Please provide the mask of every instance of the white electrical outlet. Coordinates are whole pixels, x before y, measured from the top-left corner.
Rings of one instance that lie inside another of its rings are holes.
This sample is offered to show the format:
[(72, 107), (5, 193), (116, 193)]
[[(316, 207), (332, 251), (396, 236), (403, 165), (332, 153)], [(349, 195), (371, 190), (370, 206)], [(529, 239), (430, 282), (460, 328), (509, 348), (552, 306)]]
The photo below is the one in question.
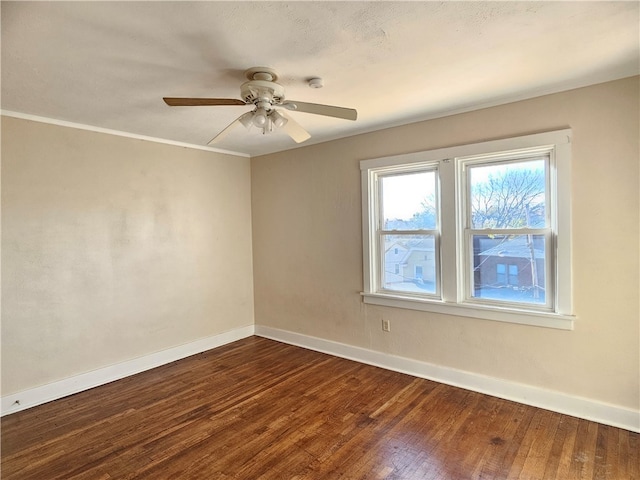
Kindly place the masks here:
[(382, 330), (385, 332), (390, 332), (390, 321), (386, 319), (383, 319), (382, 322)]

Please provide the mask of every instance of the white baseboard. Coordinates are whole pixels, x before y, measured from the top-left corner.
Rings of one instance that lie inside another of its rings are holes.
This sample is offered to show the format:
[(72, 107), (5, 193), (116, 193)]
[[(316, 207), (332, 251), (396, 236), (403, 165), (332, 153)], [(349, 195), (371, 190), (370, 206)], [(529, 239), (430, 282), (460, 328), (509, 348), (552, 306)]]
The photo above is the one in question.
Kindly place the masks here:
[(255, 335), (352, 360), (470, 390), (572, 416), (640, 433), (640, 411), (609, 404), (529, 385), (517, 383), (411, 359), (393, 355), (265, 326), (255, 325)]
[(92, 388), (209, 350), (255, 334), (259, 336), (348, 359), (478, 392), (636, 432), (640, 432), (640, 411), (630, 409), (528, 385), (508, 381), (398, 356), (287, 331), (259, 325), (250, 325), (152, 354), (2, 397), (0, 403), (0, 416), (7, 415)]
[(254, 325), (250, 325), (161, 351), (78, 375), (48, 384), (5, 396), (1, 397), (0, 410), (0, 416), (7, 415), (92, 388), (175, 361), (254, 335)]

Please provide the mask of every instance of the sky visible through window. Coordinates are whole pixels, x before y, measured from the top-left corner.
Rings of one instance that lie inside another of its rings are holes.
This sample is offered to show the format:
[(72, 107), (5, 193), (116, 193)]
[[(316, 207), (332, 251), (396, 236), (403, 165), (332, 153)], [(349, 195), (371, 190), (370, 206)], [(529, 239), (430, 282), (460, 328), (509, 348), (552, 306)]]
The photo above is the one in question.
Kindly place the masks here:
[[(424, 200), (435, 198), (436, 182), (435, 184), (436, 172), (417, 172), (383, 177), (383, 211), (385, 220), (409, 220), (416, 214), (424, 210)], [(478, 184), (486, 182), (490, 177), (498, 178), (510, 171), (544, 171), (544, 159), (525, 162), (488, 165), (477, 168), (472, 168), (472, 184)]]
[(435, 172), (423, 172), (383, 177), (383, 184), (384, 193), (383, 198), (383, 210), (385, 220), (390, 219), (408, 220), (424, 209), (423, 204), (425, 200), (431, 196), (435, 196)]

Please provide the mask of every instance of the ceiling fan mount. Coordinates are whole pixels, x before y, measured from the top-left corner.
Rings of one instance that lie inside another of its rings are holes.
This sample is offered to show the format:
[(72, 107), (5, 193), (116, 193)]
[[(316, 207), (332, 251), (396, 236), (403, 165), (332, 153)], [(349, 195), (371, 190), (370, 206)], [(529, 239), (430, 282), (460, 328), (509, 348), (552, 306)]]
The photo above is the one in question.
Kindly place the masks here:
[(255, 67), (246, 71), (245, 75), (249, 80), (241, 85), (241, 98), (248, 104), (253, 104), (257, 106), (257, 103), (269, 102), (269, 111), (273, 106), (273, 104), (281, 104), (284, 100), (284, 87), (274, 81), (278, 78), (275, 71), (266, 67)]
[(278, 78), (278, 74), (274, 69), (267, 67), (253, 67), (248, 69), (244, 72), (245, 76), (248, 80), (258, 80), (271, 81), (275, 82)]
[(254, 110), (244, 113), (211, 140), (208, 145), (216, 143), (226, 136), (232, 127), (239, 123), (248, 128), (255, 126), (262, 129), (263, 134), (269, 133), (276, 128), (280, 128), (296, 142), (300, 143), (310, 138), (310, 134), (296, 122), (283, 112), (276, 110), (278, 108), (356, 121), (357, 113), (355, 109), (303, 102), (285, 100), (285, 88), (276, 82), (278, 76), (274, 69), (267, 67), (252, 67), (244, 72), (247, 79), (240, 87), (241, 99), (215, 98), (186, 98), (166, 97), (162, 99), (170, 106), (211, 106), (254, 105)]

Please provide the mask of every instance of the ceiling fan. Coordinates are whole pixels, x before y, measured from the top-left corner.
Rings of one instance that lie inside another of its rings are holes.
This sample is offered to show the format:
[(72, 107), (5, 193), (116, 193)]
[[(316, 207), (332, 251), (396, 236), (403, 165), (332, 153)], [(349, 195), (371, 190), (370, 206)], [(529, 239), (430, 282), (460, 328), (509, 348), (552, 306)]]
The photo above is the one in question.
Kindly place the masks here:
[[(297, 143), (303, 142), (310, 138), (310, 134), (282, 110), (297, 111), (356, 121), (357, 113), (355, 109), (289, 100), (285, 100), (284, 87), (276, 82), (278, 75), (273, 69), (266, 67), (253, 67), (244, 72), (248, 80), (240, 86), (241, 99), (215, 98), (186, 98), (166, 97), (162, 98), (168, 106), (238, 106), (253, 105), (254, 109), (241, 115), (228, 126), (214, 137), (208, 144), (212, 145), (222, 140), (237, 123), (241, 124), (248, 129), (252, 126), (261, 128), (264, 134), (272, 132), (274, 128), (280, 128), (286, 133)], [(313, 79), (309, 86), (321, 86), (321, 79)]]

